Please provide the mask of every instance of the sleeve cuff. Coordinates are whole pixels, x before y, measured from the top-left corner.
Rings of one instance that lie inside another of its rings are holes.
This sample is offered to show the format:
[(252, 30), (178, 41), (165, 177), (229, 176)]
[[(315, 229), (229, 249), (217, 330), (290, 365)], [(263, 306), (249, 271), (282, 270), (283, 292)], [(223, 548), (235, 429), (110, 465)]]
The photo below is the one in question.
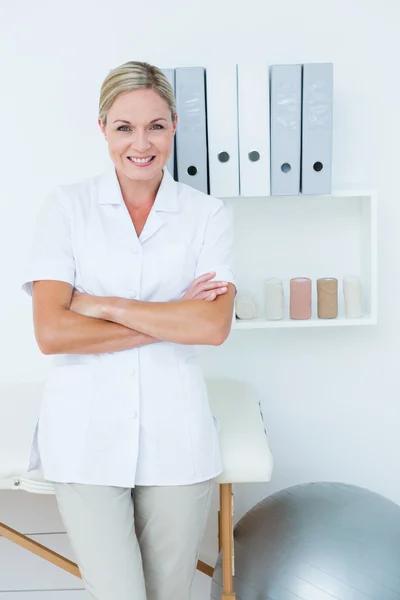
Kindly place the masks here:
[(32, 285), (34, 281), (43, 280), (53, 280), (60, 281), (68, 283), (73, 286), (75, 282), (75, 275), (74, 271), (66, 269), (62, 269), (54, 267), (52, 269), (48, 268), (41, 270), (30, 271), (26, 271), (21, 285), (23, 291), (30, 296), (32, 296)]

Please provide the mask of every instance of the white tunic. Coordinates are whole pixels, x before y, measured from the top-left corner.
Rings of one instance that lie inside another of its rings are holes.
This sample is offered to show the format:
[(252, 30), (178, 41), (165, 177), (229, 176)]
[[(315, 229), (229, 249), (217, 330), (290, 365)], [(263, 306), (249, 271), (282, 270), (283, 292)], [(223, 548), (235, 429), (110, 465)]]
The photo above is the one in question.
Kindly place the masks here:
[[(210, 409), (197, 346), (158, 342), (137, 348), (111, 353), (54, 355), (52, 368), (45, 385), (40, 412), (31, 443), (28, 471), (42, 468), (45, 479), (52, 481), (133, 487), (137, 485), (183, 485), (203, 481), (218, 475), (222, 470), (218, 439), (218, 424)], [(231, 213), (221, 200), (209, 196), (174, 180), (166, 169), (157, 196), (142, 233), (138, 237), (123, 199), (113, 163), (104, 173), (81, 182), (56, 187), (46, 200), (39, 214), (31, 251), (23, 281), (23, 290), (32, 295), (32, 282), (36, 280), (56, 280), (68, 282), (78, 291), (100, 296), (115, 296), (157, 302), (178, 300), (197, 276), (215, 270), (217, 279), (235, 283), (233, 269), (233, 225)]]

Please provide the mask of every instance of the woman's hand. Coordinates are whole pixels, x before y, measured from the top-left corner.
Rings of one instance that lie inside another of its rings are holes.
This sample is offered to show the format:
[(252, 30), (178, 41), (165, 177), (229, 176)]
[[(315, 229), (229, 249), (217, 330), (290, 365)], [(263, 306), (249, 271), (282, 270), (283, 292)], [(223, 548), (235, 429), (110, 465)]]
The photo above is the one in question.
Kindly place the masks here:
[(191, 299), (211, 301), (215, 300), (218, 296), (227, 292), (227, 282), (221, 281), (209, 281), (215, 276), (215, 272), (211, 272), (200, 276), (193, 281), (184, 295), (179, 300), (187, 300)]

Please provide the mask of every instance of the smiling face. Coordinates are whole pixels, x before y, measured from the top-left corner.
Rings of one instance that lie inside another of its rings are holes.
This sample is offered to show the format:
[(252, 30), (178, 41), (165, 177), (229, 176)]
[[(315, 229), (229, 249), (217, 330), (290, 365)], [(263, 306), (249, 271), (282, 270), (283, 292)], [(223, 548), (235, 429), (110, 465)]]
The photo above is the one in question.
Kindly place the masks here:
[(153, 89), (138, 89), (133, 91), (120, 94), (113, 103), (107, 114), (107, 122), (105, 126), (99, 118), (98, 123), (108, 143), (109, 154), (115, 166), (131, 179), (138, 180), (148, 180), (160, 175), (160, 171), (165, 167), (171, 153), (177, 120), (172, 121), (171, 111), (166, 101), (161, 98)]

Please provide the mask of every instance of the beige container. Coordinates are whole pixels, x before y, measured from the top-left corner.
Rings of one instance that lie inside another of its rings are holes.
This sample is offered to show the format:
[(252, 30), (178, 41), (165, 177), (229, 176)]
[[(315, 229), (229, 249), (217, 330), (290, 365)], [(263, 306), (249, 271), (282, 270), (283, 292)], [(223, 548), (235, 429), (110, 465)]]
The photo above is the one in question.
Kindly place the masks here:
[(345, 314), (346, 318), (359, 318), (363, 316), (362, 293), (362, 285), (360, 277), (348, 275), (343, 278), (343, 290), (345, 309)]
[(330, 319), (337, 318), (338, 314), (338, 280), (334, 278), (322, 278), (317, 280), (318, 310), (318, 317), (322, 319)]
[(255, 299), (253, 297), (249, 292), (239, 292), (236, 297), (235, 304), (235, 313), (237, 318), (245, 320), (253, 319), (257, 317), (257, 311)]
[(282, 281), (276, 278), (270, 278), (265, 281), (264, 287), (265, 297), (265, 316), (266, 320), (279, 320), (283, 319), (284, 313), (284, 295)]

